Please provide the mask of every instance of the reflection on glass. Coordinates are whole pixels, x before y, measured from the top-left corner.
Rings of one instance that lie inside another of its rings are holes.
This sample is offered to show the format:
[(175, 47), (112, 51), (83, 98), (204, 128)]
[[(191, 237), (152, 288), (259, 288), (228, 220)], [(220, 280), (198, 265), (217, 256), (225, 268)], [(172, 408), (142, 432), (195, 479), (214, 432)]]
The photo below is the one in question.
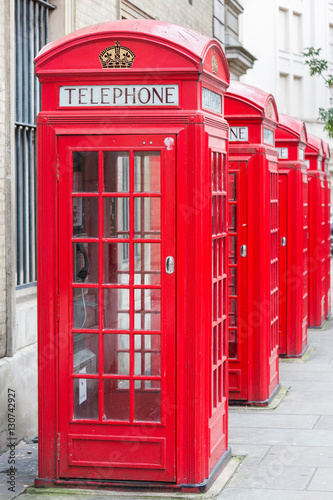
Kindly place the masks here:
[(110, 243), (104, 243), (103, 246), (104, 271), (103, 276), (103, 282), (108, 284), (122, 284), (124, 285), (129, 284), (129, 243), (117, 243), (114, 242)]
[(237, 205), (231, 205), (230, 203), (229, 208), (229, 231), (236, 232), (237, 230)]
[(108, 151), (103, 153), (104, 175), (104, 192), (129, 192), (129, 152), (120, 152)]
[(104, 197), (104, 237), (109, 238), (129, 238), (129, 197), (121, 197), (117, 198), (113, 197)]
[(129, 330), (129, 289), (104, 289), (104, 305), (103, 309), (104, 315), (104, 328), (107, 329)]
[(128, 421), (130, 416), (130, 401), (129, 382), (128, 380), (114, 379), (104, 379), (104, 419), (113, 420)]
[[(98, 419), (99, 415), (98, 392), (99, 381), (95, 379), (90, 379), (80, 378), (73, 380), (74, 398), (74, 419)], [(82, 374), (86, 373), (84, 367), (80, 372)]]
[(98, 192), (98, 151), (73, 151), (73, 192)]
[(134, 330), (160, 330), (161, 324), (161, 289), (135, 289), (134, 292), (135, 312), (134, 317)]
[(130, 375), (130, 366), (129, 343), (129, 335), (123, 334), (116, 335), (108, 334), (104, 336), (104, 373), (118, 375), (116, 374), (125, 375)]
[(78, 329), (98, 329), (99, 327), (98, 288), (73, 288), (73, 328)]
[(160, 238), (161, 224), (161, 201), (159, 197), (147, 198), (149, 197), (134, 197), (134, 238)]
[(73, 372), (77, 373), (98, 374), (99, 347), (99, 338), (98, 334), (91, 334), (77, 333), (73, 335)]
[(86, 238), (93, 237), (98, 237), (98, 197), (73, 197), (73, 236)]
[(136, 152), (134, 155), (134, 192), (149, 192), (153, 193), (160, 192), (161, 188), (161, 171), (160, 152)]
[(135, 381), (134, 390), (134, 421), (142, 421), (161, 422), (161, 386), (159, 381)]
[(134, 284), (144, 284), (159, 285), (161, 282), (161, 243), (134, 243)]
[(98, 243), (78, 242), (73, 244), (73, 282), (76, 283), (82, 282), (89, 283), (98, 283), (98, 266), (99, 260), (98, 247)]
[(229, 175), (229, 200), (232, 201), (236, 201), (237, 199), (237, 183), (236, 185), (237, 179), (237, 173), (230, 172)]

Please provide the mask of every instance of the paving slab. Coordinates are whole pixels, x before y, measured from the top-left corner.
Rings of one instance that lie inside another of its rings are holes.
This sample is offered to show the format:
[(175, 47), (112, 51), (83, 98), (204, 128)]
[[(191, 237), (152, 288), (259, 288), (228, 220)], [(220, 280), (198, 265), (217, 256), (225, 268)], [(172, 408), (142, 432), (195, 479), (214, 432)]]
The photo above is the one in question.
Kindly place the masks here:
[(261, 445), (284, 445), (318, 447), (316, 446), (333, 447), (333, 430), (329, 431), (325, 430), (283, 429), (275, 429), (273, 433), (271, 429), (252, 428), (250, 431), (248, 429), (241, 427), (230, 428), (229, 437), (230, 445), (244, 443), (242, 444)]
[(299, 391), (301, 390), (295, 390), (292, 386), (286, 397), (288, 398), (288, 402), (302, 401), (311, 402), (315, 404), (318, 402), (322, 402), (329, 403), (333, 406), (333, 393), (328, 393), (327, 391), (321, 390), (320, 392), (316, 391), (317, 392), (305, 390)]
[[(20, 442), (15, 448), (15, 454), (10, 457), (10, 450), (0, 455), (0, 500), (9, 500), (14, 498), (26, 489), (29, 485), (33, 484), (34, 480), (38, 473), (37, 451), (38, 445), (31, 443)], [(15, 459), (15, 464), (13, 465), (8, 462), (9, 459)], [(10, 467), (14, 466), (14, 472)]]
[(324, 400), (322, 401), (315, 401), (315, 404), (312, 400), (306, 401), (287, 401), (282, 402), (276, 410), (275, 409), (276, 413), (282, 414), (305, 415), (303, 414), (312, 415), (319, 415), (317, 416), (326, 415), (333, 415), (333, 404)]
[(275, 429), (279, 428), (292, 429), (312, 429), (316, 424), (320, 417), (316, 415), (292, 415), (276, 414), (273, 412), (268, 412), (259, 414), (257, 413), (247, 414), (243, 412), (234, 413), (229, 413), (229, 428), (235, 427), (260, 428), (268, 428)]
[(318, 420), (314, 428), (320, 430), (332, 430), (333, 428), (333, 416), (327, 415), (323, 416), (321, 416)]
[(218, 500), (332, 500), (332, 493), (311, 491), (301, 491), (297, 492), (288, 490), (272, 490), (266, 489), (263, 491), (262, 489), (244, 488), (230, 488), (226, 489), (219, 495)]
[[(321, 467), (329, 468), (333, 467), (333, 447), (323, 447), (317, 446), (307, 447), (287, 445), (289, 446), (272, 446), (262, 459), (260, 464), (266, 466), (270, 465), (272, 466), (276, 465), (277, 466), (284, 465), (292, 467), (297, 466), (309, 466), (318, 468)], [(333, 475), (333, 468), (332, 473)]]
[(315, 473), (312, 479), (308, 488), (309, 491), (316, 490), (314, 491), (319, 491), (323, 492), (324, 491), (331, 492), (332, 497), (333, 499), (333, 468), (318, 468)]
[(300, 467), (298, 466), (292, 467), (280, 465), (264, 466), (260, 465), (251, 467), (246, 467), (240, 466), (237, 473), (232, 479), (228, 485), (228, 488), (236, 487), (266, 489), (291, 490), (305, 490), (314, 475), (316, 469), (313, 467)]
[(242, 466), (247, 467), (257, 465), (261, 462), (270, 449), (270, 446), (253, 445), (241, 444), (233, 444), (232, 451), (233, 455), (238, 456), (244, 457), (242, 462)]

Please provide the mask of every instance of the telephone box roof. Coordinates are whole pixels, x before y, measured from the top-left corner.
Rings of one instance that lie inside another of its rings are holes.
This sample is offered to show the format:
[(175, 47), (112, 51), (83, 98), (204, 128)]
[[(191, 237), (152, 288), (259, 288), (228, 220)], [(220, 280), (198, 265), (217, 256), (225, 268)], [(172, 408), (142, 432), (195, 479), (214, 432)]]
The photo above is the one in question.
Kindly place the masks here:
[[(231, 81), (230, 85), (225, 96), (246, 104), (256, 112), (254, 113), (278, 122), (279, 116), (275, 100), (273, 95), (253, 86), (236, 81)], [(228, 104), (226, 101), (225, 110), (226, 115), (230, 114), (228, 108)], [(241, 109), (239, 109), (241, 115), (245, 112), (245, 110), (241, 113)], [(232, 114), (237, 113), (236, 109)]]
[[(44, 73), (72, 71), (89, 70), (102, 73), (101, 63), (96, 55), (96, 51), (105, 49), (115, 43), (129, 45), (123, 48), (136, 51), (136, 58), (131, 71), (140, 71), (149, 69), (153, 71), (166, 70), (172, 71), (187, 70), (205, 71), (222, 80), (229, 83), (230, 76), (227, 61), (222, 48), (218, 41), (194, 30), (177, 25), (155, 20), (130, 19), (106, 22), (83, 28), (46, 45), (39, 53), (35, 59), (36, 71), (39, 76)], [(210, 48), (218, 57), (219, 63), (212, 72), (211, 56), (209, 62), (204, 59)], [(152, 46), (158, 46), (160, 52), (155, 54), (151, 50)], [(123, 71), (120, 67), (116, 71)], [(169, 55), (174, 54), (174, 58)]]
[(330, 159), (331, 155), (330, 156), (330, 151), (329, 144), (327, 142), (323, 141), (322, 142), (323, 148), (323, 152), (324, 156), (326, 159)]
[(298, 119), (286, 114), (281, 113), (279, 116), (279, 123), (278, 127), (276, 131), (276, 140), (282, 139), (286, 139), (290, 134), (300, 141), (307, 143), (308, 137), (306, 127), (304, 122)]
[(308, 134), (306, 153), (321, 155), (322, 157), (323, 153), (323, 143), (322, 139), (314, 135), (310, 134)]

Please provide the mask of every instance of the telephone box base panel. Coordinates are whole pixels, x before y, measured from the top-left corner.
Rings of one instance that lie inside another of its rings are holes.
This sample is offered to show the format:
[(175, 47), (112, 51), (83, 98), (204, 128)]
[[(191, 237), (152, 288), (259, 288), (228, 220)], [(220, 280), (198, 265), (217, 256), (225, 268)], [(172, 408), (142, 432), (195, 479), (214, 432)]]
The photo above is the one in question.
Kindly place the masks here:
[(326, 323), (328, 319), (327, 317), (327, 319), (325, 318), (320, 325), (314, 325), (308, 324), (308, 329), (322, 329)]
[(308, 343), (304, 348), (302, 352), (299, 354), (279, 354), (279, 358), (285, 359), (292, 358), (302, 358), (303, 356), (306, 352), (309, 346), (308, 347)]
[(263, 407), (268, 406), (277, 395), (281, 388), (281, 384), (278, 384), (268, 399), (261, 401), (249, 401), (233, 400), (229, 399), (229, 406), (246, 406)]
[(108, 481), (77, 479), (78, 480), (68, 479), (47, 479), (35, 478), (35, 488), (46, 488), (59, 490), (63, 488), (70, 489), (79, 488), (83, 490), (94, 490), (107, 491), (111, 492), (114, 488), (126, 490), (128, 492), (145, 492), (153, 490), (155, 494), (175, 490), (188, 493), (204, 493), (208, 491), (224, 468), (228, 463), (231, 457), (231, 448), (229, 447), (212, 471), (208, 479), (198, 484), (181, 484), (159, 483), (150, 482), (128, 481)]

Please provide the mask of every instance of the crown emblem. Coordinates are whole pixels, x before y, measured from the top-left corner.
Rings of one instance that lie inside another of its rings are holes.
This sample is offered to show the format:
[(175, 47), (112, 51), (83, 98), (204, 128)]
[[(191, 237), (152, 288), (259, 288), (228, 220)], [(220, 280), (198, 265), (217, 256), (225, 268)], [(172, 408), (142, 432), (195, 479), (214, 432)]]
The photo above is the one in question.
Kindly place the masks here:
[(212, 72), (217, 75), (218, 71), (218, 62), (217, 58), (215, 54), (215, 53), (214, 51), (212, 58)]
[(105, 49), (99, 54), (99, 58), (101, 62), (103, 68), (131, 68), (135, 58), (135, 54), (128, 47), (120, 46), (119, 41), (116, 41), (114, 46), (111, 46)]

